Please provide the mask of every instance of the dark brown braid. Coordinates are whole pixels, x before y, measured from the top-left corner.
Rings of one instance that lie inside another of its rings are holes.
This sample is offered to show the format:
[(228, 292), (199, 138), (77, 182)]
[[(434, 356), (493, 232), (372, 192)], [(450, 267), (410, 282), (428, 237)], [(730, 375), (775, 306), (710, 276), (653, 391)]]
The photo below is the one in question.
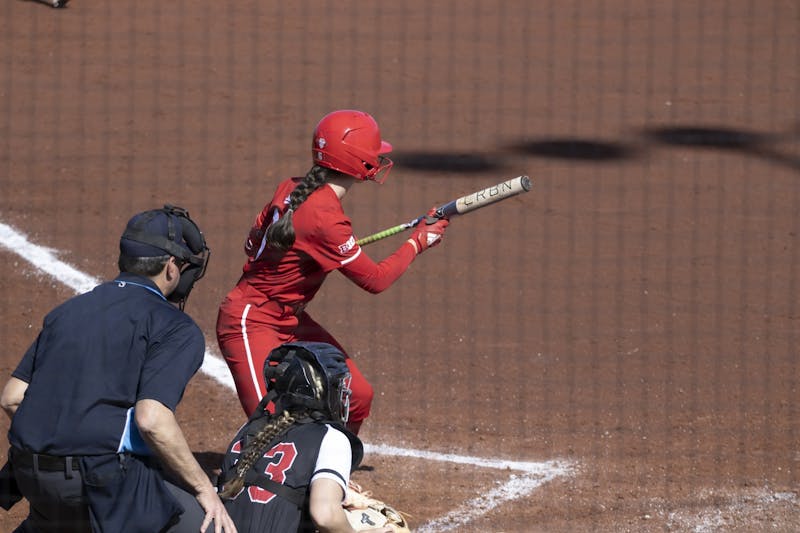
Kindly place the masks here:
[(219, 494), (220, 498), (234, 498), (244, 487), (244, 478), (246, 474), (264, 454), (266, 446), (277, 436), (293, 424), (297, 420), (308, 416), (308, 410), (291, 412), (285, 411), (279, 416), (275, 416), (250, 440), (242, 451), (239, 459), (235, 465), (236, 476), (228, 482)]
[(295, 234), (292, 219), (293, 212), (301, 206), (311, 194), (327, 182), (330, 170), (322, 166), (314, 165), (290, 194), (290, 201), (287, 209), (281, 218), (269, 226), (266, 233), (267, 246), (278, 250), (285, 251), (292, 247), (295, 241)]

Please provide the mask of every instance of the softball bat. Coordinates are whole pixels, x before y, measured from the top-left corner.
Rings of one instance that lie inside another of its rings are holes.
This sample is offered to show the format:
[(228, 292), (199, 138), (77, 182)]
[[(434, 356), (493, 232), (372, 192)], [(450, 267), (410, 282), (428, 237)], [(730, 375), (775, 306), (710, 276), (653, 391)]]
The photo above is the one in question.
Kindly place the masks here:
[[(524, 192), (528, 192), (531, 188), (531, 179), (526, 175), (522, 175), (460, 197), (435, 209), (435, 216), (439, 218), (450, 218), (457, 215), (462, 215), (497, 202), (517, 195)], [(408, 222), (391, 227), (379, 232), (357, 240), (358, 245), (368, 244), (396, 234), (417, 225), (426, 215), (422, 215)]]

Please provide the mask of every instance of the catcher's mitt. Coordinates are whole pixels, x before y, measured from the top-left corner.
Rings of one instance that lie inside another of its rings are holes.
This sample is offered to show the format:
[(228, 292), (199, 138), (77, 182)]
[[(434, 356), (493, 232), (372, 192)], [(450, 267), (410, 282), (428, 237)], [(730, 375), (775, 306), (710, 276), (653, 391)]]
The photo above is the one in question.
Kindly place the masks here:
[(343, 506), (351, 526), (357, 531), (362, 531), (388, 525), (397, 533), (410, 533), (404, 514), (383, 502), (372, 497), (371, 491), (366, 491), (356, 483), (350, 480), (346, 497)]

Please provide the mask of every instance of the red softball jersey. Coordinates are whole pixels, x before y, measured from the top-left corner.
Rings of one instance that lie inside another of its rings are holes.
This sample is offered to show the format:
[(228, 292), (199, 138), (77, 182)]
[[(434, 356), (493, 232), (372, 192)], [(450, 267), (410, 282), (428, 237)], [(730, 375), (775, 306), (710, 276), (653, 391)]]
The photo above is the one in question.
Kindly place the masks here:
[[(338, 270), (360, 287), (372, 293), (379, 293), (387, 288), (403, 274), (417, 255), (413, 245), (405, 241), (395, 253), (376, 264), (356, 242), (350, 220), (344, 213), (340, 200), (332, 188), (325, 184), (312, 193), (293, 213), (293, 222), (296, 238), (294, 245), (286, 252), (268, 248), (265, 241), (265, 228), (286, 211), (291, 193), (302, 178), (290, 178), (279, 184), (272, 199), (256, 217), (245, 244), (245, 251), (249, 257), (237, 286), (229, 293), (221, 305), (217, 323), (217, 336), (220, 348), (232, 372), (242, 406), (249, 417), (265, 392), (263, 381), (263, 364), (270, 351), (281, 344), (298, 340), (328, 342), (347, 354), (338, 341), (304, 311), (305, 306), (311, 301), (330, 272)], [(353, 375), (350, 420), (355, 427), (368, 416), (372, 398), (372, 388), (348, 356), (348, 364)]]

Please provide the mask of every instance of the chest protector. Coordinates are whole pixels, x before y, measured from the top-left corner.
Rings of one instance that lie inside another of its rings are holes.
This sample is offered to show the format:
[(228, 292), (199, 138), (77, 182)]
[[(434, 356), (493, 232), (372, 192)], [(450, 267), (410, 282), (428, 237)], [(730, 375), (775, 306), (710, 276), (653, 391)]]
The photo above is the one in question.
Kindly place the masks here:
[[(363, 456), (363, 446), (360, 440), (340, 423), (328, 421), (318, 421), (308, 418), (295, 423), (265, 446), (262, 455), (246, 473), (244, 479), (244, 489), (232, 499), (225, 501), (225, 505), (240, 532), (285, 531), (316, 531), (309, 513), (309, 484), (315, 468), (321, 443), (328, 430), (327, 424), (343, 432), (351, 442), (353, 468), (357, 467)], [(235, 465), (248, 443), (269, 421), (269, 414), (249, 420), (239, 431), (229, 446), (224, 459), (219, 483), (220, 489), (236, 475)]]

